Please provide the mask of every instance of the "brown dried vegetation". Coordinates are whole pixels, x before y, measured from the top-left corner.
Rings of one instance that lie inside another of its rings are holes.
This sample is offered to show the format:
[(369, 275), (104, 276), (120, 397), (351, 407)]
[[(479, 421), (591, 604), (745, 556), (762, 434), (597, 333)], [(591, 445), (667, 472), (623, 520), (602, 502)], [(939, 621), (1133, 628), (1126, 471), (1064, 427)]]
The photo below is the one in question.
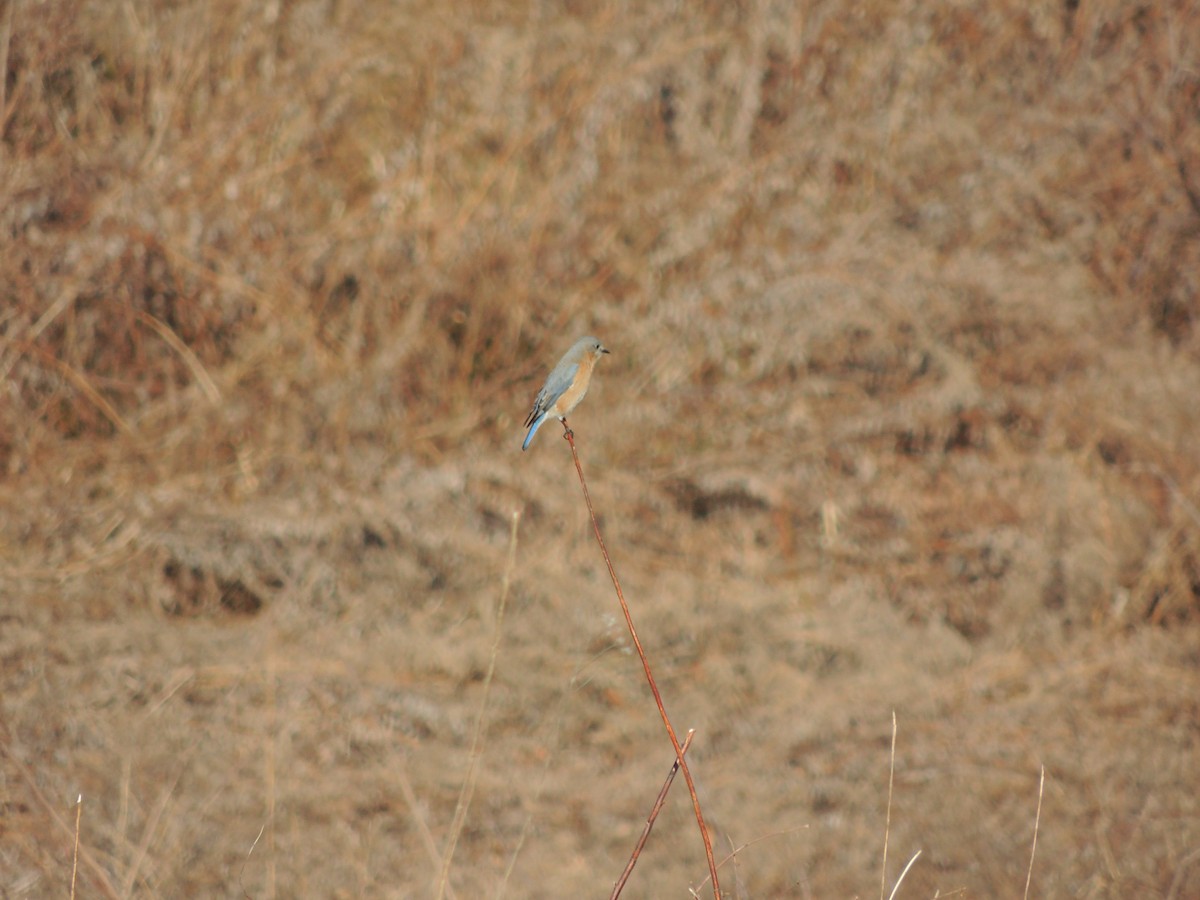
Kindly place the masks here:
[[(756, 841), (723, 871), (732, 896), (867, 896), (879, 880), (892, 709), (900, 721), (888, 878), (920, 847), (901, 896), (1016, 896), (1025, 879), (1040, 764), (1048, 770), (1033, 888), (1036, 896), (1198, 896), (1200, 888), (1200, 212), (1200, 11), (1193, 2), (543, 4), (7, 0), (0, 20), (0, 894), (65, 897), (71, 878), (71, 802), (82, 792), (81, 896), (427, 896), (433, 890), (468, 757), (496, 625), (503, 629), (478, 783), (450, 872), (458, 896), (602, 896), (617, 875), (671, 758), (589, 536), (567, 451), (551, 427), (522, 455), (520, 422), (546, 368), (578, 333), (595, 332), (613, 349), (574, 424), (611, 548), (678, 729), (698, 728), (691, 758), (719, 848)], [(685, 792), (674, 791), (626, 896), (681, 896), (706, 873)], [(524, 509), (509, 612), (496, 620), (511, 514)]]

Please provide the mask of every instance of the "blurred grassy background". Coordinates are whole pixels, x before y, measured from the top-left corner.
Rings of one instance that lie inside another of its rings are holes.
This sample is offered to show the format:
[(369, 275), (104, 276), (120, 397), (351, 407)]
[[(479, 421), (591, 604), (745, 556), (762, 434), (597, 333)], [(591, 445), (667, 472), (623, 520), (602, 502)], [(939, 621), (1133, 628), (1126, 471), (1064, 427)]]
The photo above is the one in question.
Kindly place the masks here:
[[(70, 802), (84, 792), (83, 861), (89, 896), (426, 896), (466, 769), (513, 511), (525, 511), (481, 778), (450, 881), (464, 895), (599, 895), (618, 874), (670, 759), (587, 531), (567, 453), (551, 430), (522, 456), (520, 423), (547, 368), (579, 333), (596, 332), (611, 349), (574, 424), (616, 561), (678, 727), (699, 726), (693, 763), (721, 848), (759, 839), (727, 874), (734, 896), (835, 896), (872, 892), (880, 867), (891, 709), (901, 718), (890, 878), (921, 847), (903, 896), (1014, 893), (1025, 879), (1039, 764), (1049, 767), (1035, 895), (1186, 897), (1200, 890), (1198, 788), (1200, 564), (1200, 10), (1188, 3), (552, 4), (7, 0), (0, 12), (0, 708), (0, 887), (9, 897), (65, 894), (70, 879)], [(683, 792), (673, 799), (625, 896), (681, 896), (705, 871)]]

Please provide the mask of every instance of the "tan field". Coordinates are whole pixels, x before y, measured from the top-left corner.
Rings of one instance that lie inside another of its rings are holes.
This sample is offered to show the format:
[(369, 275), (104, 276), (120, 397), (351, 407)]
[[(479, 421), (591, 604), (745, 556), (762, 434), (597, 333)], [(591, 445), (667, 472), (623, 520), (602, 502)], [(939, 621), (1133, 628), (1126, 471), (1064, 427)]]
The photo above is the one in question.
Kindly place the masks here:
[[(1200, 898), (1200, 8), (1195, 3), (1027, 2), (461, 3), (322, 0), (10, 0), (0, 5), (0, 847), (0, 897), (604, 898), (622, 871), (673, 757), (593, 535), (569, 448), (551, 421), (524, 454), (522, 421), (549, 368), (578, 335), (597, 334), (611, 350), (570, 422), (605, 540), (675, 728), (697, 730), (688, 757), (729, 898), (959, 897)], [(678, 778), (622, 898), (712, 897), (700, 832)]]

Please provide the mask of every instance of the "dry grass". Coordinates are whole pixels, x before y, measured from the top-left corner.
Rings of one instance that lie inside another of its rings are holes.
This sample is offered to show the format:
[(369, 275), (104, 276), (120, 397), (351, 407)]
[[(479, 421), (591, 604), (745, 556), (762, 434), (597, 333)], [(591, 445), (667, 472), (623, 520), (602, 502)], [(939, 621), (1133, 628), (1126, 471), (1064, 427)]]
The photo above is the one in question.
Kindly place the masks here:
[[(433, 890), (465, 774), (484, 682), (490, 689), (488, 739), (448, 880), (460, 897), (599, 895), (617, 876), (671, 755), (624, 639), (578, 502), (566, 449), (552, 439), (521, 456), (519, 422), (545, 368), (576, 334), (594, 330), (614, 351), (573, 423), (609, 541), (676, 727), (698, 729), (689, 757), (719, 846), (747, 846), (724, 887), (736, 896), (846, 896), (871, 893), (881, 857), (891, 710), (900, 716), (887, 883), (919, 847), (900, 896), (1015, 894), (1025, 882), (1039, 765), (1047, 766), (1032, 896), (1189, 896), (1200, 890), (1197, 665), (1200, 583), (1200, 15), (1193, 4), (793, 4), (590, 6), (8, 0), (0, 19), (0, 563), (0, 890), (11, 897), (71, 893), (74, 799), (82, 792), (79, 896), (424, 896)], [(673, 791), (626, 896), (680, 896), (705, 873), (686, 799)], [(524, 509), (520, 557), (494, 676), (488, 677), (511, 514)]]

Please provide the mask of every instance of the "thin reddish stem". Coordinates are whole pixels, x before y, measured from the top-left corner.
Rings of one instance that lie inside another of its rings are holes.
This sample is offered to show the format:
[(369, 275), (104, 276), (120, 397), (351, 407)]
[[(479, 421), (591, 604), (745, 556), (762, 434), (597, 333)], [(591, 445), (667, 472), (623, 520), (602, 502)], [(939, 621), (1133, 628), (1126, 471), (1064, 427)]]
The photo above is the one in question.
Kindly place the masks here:
[(689, 790), (696, 818), (705, 848), (715, 900), (721, 900), (716, 861), (713, 852), (710, 834), (706, 826), (694, 781), (684, 755), (683, 748), (669, 719), (647, 657), (640, 642), (629, 608), (601, 534), (571, 430), (564, 418), (564, 437), (569, 443), (597, 541), (615, 589), (623, 614), (659, 712), (668, 734)]
[[(633, 870), (648, 839), (655, 821), (660, 812), (676, 774), (679, 770), (679, 760), (675, 759), (648, 817), (642, 833), (622, 874), (615, 884), (609, 900), (617, 900)], [(682, 744), (682, 751), (686, 753), (693, 739), (695, 731), (690, 729)]]

